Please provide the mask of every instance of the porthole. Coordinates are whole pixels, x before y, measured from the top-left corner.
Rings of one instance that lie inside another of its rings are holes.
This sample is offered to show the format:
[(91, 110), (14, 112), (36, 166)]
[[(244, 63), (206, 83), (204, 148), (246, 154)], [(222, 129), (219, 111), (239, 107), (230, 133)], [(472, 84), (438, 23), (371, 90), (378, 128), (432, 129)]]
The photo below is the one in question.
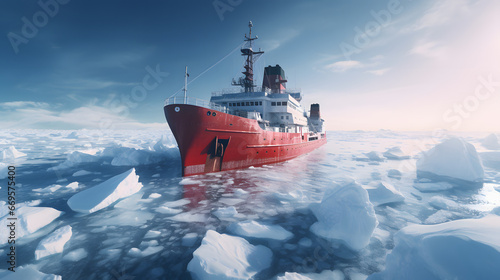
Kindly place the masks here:
[(213, 116), (215, 117), (216, 116), (216, 112), (213, 112), (212, 115)]
[(211, 111), (208, 111), (207, 114), (207, 116), (210, 116), (211, 115)]
[(180, 111), (180, 107), (175, 107), (175, 110), (174, 108), (175, 112), (179, 112)]

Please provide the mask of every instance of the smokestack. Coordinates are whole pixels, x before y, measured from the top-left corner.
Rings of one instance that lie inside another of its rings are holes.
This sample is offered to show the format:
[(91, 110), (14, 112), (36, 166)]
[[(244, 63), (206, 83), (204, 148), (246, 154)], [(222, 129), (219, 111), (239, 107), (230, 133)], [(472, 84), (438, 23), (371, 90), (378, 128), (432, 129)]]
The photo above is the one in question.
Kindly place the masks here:
[(286, 89), (285, 83), (286, 83), (284, 70), (278, 65), (274, 66), (269, 65), (268, 67), (265, 67), (262, 87), (271, 89), (272, 91), (273, 92), (278, 93)]
[(310, 118), (313, 119), (320, 119), (320, 111), (319, 104), (311, 104), (310, 111)]

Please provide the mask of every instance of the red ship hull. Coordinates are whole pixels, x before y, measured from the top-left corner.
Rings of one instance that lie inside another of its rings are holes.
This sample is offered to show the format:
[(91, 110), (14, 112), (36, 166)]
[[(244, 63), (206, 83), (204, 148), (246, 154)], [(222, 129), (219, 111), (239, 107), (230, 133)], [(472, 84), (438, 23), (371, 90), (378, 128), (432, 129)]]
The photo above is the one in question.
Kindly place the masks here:
[(178, 144), (182, 162), (182, 175), (187, 176), (220, 171), (237, 169), (285, 161), (312, 151), (327, 142), (326, 134), (317, 134), (317, 140), (309, 140), (309, 134), (277, 132), (262, 130), (257, 121), (197, 106), (185, 104), (171, 104), (164, 107), (165, 116), (172, 132)]

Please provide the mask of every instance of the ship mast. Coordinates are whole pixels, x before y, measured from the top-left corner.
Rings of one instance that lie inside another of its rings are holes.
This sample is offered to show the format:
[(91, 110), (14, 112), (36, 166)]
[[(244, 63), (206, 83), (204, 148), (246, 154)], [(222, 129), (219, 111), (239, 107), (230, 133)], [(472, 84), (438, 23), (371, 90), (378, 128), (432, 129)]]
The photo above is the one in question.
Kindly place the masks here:
[(185, 74), (184, 89), (183, 88), (184, 94), (184, 104), (187, 104), (187, 79), (189, 76), (188, 72), (187, 71), (187, 65), (185, 68)]
[(245, 33), (245, 39), (243, 40), (247, 42), (244, 48), (241, 49), (242, 56), (246, 56), (245, 64), (244, 68), (245, 70), (243, 73), (245, 78), (240, 78), (238, 82), (233, 80), (232, 85), (237, 85), (242, 86), (245, 90), (245, 92), (253, 92), (255, 86), (253, 76), (253, 65), (255, 61), (259, 56), (265, 52), (260, 50), (258, 51), (253, 51), (252, 46), (252, 41), (258, 39), (258, 36), (252, 37), (252, 29), (253, 25), (250, 20), (249, 25), (249, 33), (248, 37)]

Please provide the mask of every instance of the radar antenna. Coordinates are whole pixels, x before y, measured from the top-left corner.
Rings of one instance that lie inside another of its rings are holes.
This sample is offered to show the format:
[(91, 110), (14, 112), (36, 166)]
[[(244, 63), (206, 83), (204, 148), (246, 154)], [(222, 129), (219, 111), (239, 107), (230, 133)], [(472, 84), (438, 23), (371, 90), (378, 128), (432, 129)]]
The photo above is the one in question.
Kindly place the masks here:
[(245, 38), (246, 44), (241, 50), (242, 56), (246, 56), (245, 64), (244, 66), (245, 72), (241, 72), (245, 75), (237, 81), (233, 80), (232, 85), (236, 85), (241, 86), (245, 89), (245, 92), (253, 92), (255, 86), (253, 76), (253, 63), (265, 52), (260, 50), (258, 51), (253, 51), (252, 46), (254, 40), (258, 39), (258, 36), (252, 37), (252, 28), (253, 26), (252, 21), (249, 21), (248, 28), (249, 26), (249, 33), (248, 37), (245, 33)]

